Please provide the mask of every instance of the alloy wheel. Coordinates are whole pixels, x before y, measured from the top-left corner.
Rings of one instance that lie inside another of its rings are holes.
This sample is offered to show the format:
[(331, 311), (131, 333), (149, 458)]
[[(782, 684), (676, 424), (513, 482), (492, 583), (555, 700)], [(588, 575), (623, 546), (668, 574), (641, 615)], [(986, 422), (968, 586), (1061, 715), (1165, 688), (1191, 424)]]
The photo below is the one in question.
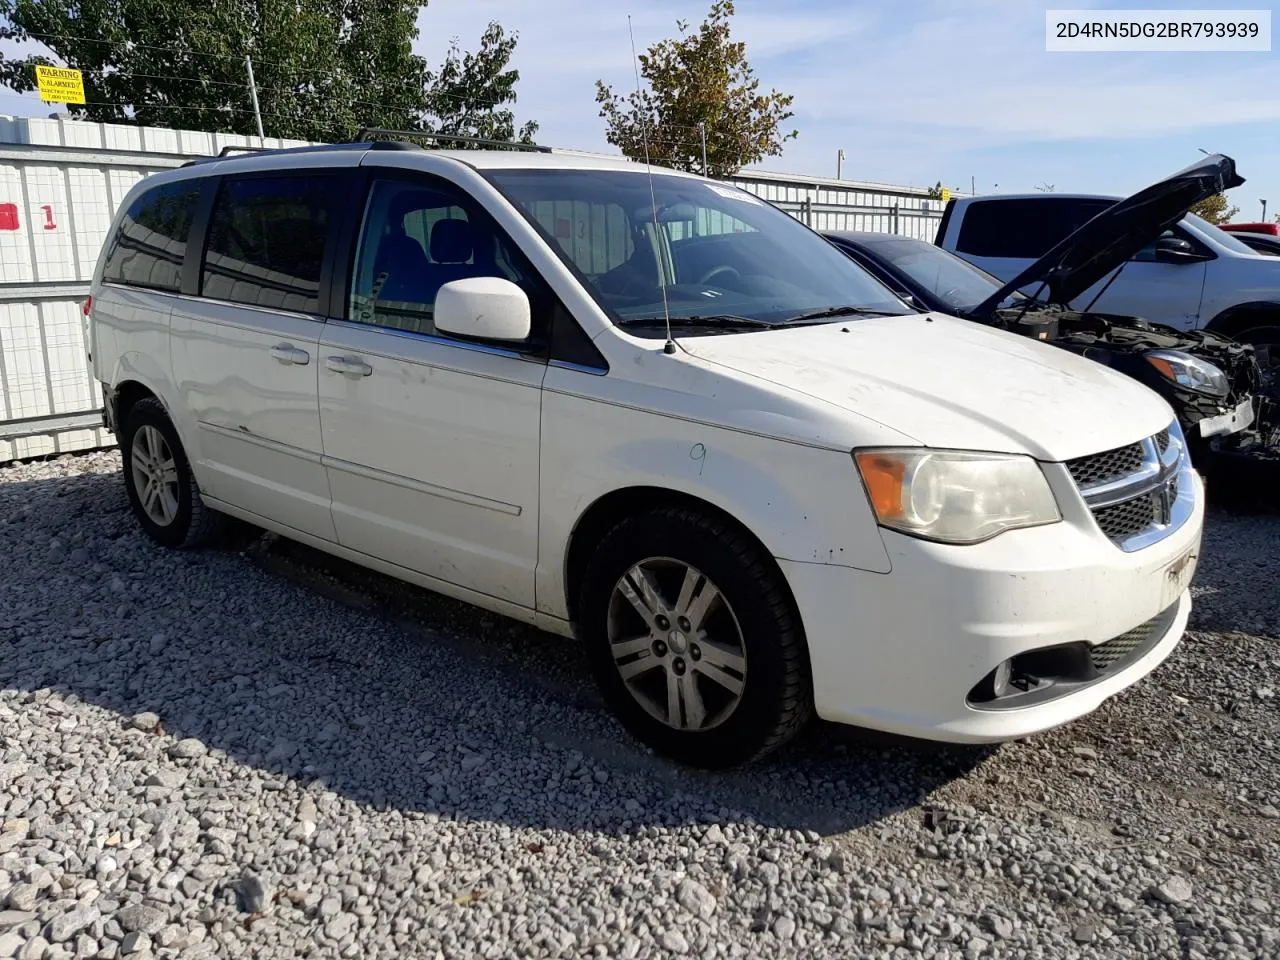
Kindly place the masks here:
[(177, 463), (171, 450), (161, 431), (149, 423), (136, 430), (131, 447), (131, 468), (135, 490), (143, 510), (150, 519), (159, 526), (169, 526), (177, 516), (179, 505), (179, 484)]
[(712, 729), (725, 721), (741, 701), (746, 680), (747, 660), (745, 643), (738, 620), (723, 594), (705, 574), (685, 562), (658, 556), (637, 562), (617, 581), (609, 601), (607, 626), (611, 657), (631, 696), (653, 717), (675, 730), (696, 731)]

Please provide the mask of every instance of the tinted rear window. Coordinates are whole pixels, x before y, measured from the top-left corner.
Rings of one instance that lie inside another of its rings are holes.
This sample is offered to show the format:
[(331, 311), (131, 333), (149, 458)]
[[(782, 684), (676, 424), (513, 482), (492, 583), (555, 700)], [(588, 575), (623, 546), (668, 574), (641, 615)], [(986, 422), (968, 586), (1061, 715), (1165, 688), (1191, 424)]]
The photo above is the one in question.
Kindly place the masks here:
[(1097, 214), (1111, 206), (1114, 201), (1047, 197), (1042, 199), (977, 201), (970, 204), (965, 211), (956, 247), (958, 252), (974, 256), (1036, 259)]
[(189, 180), (157, 187), (143, 193), (129, 206), (108, 249), (103, 276), (106, 281), (168, 291), (179, 291), (186, 243), (201, 191), (201, 181)]
[(334, 176), (308, 174), (304, 177), (260, 177), (224, 180), (211, 216), (202, 275), (202, 294), (211, 298), (269, 308), (306, 313), (317, 313), (320, 277), (337, 184)]

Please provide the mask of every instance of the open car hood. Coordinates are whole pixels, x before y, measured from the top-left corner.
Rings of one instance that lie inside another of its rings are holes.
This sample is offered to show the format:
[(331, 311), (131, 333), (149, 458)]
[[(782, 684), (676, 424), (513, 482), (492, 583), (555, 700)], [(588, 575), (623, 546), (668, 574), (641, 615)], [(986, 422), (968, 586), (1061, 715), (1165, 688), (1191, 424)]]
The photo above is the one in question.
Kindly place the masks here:
[(1246, 182), (1237, 174), (1234, 159), (1216, 153), (1107, 208), (1060, 242), (969, 313), (975, 317), (989, 314), (1012, 293), (1032, 283), (1045, 282), (1047, 290), (1038, 299), (1066, 305), (1125, 262), (1181, 219), (1196, 202)]

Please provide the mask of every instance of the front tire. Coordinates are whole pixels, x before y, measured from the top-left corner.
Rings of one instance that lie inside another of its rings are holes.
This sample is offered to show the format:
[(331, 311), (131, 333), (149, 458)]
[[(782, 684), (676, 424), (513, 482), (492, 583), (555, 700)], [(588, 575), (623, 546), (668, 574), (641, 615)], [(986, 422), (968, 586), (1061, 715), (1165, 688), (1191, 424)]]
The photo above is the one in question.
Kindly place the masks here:
[(579, 596), (580, 625), (595, 678), (607, 703), (631, 733), (654, 750), (686, 764), (706, 768), (730, 767), (761, 757), (790, 740), (812, 715), (812, 686), (805, 639), (788, 590), (773, 560), (743, 533), (726, 522), (687, 508), (658, 509), (623, 521), (604, 537), (592, 559)]
[(119, 433), (125, 486), (131, 508), (142, 529), (155, 542), (170, 548), (189, 548), (204, 545), (223, 533), (228, 518), (205, 505), (176, 430), (161, 403), (155, 398), (144, 398), (132, 406)]

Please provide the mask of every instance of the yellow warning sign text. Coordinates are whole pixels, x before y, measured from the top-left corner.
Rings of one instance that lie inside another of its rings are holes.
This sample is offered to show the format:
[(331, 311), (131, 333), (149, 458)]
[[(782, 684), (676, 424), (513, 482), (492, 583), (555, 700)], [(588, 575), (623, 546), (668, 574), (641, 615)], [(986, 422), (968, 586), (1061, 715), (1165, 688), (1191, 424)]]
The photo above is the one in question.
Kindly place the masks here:
[(85, 104), (85, 96), (81, 71), (74, 69), (40, 65), (35, 67), (39, 96), (46, 102), (77, 104)]

